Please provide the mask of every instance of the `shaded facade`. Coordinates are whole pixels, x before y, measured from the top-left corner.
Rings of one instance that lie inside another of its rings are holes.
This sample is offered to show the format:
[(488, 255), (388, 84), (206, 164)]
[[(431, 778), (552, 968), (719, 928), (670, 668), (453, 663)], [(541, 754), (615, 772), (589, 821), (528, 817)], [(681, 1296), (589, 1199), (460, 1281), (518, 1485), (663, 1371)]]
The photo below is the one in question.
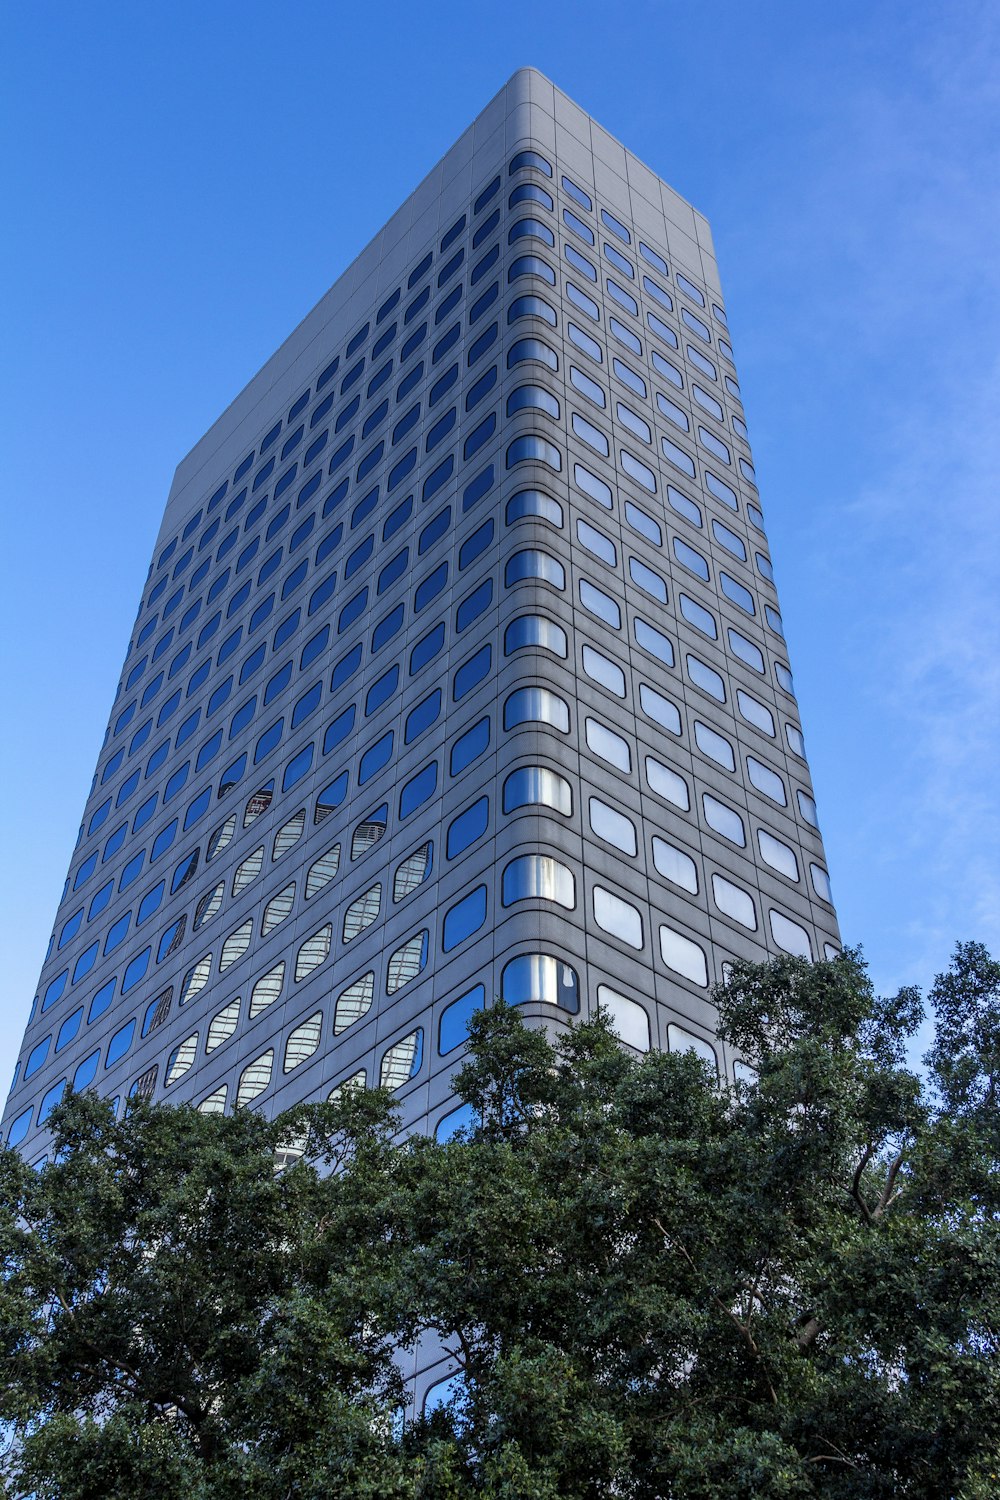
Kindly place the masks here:
[(714, 1036), (710, 990), (732, 958), (835, 951), (838, 936), (723, 301), (707, 221), (538, 73), (520, 70), (177, 468), (5, 1113), (6, 1138), (35, 1161), (46, 1153), (45, 1116), (66, 1086), (194, 1102), (204, 1109), (282, 1108), (356, 1079), (397, 1088), (406, 1124), (446, 1133), (462, 1121), (449, 1088), (471, 1011), (501, 995), (555, 1026), (607, 1005), (625, 1041), (638, 1048), (693, 1046), (724, 1070), (734, 1065)]

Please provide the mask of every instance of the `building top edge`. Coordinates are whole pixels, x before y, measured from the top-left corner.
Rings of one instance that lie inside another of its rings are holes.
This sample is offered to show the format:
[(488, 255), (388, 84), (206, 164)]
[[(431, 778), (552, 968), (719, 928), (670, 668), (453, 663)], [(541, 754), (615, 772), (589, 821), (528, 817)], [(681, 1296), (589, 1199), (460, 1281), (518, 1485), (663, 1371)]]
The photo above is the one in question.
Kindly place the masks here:
[(718, 279), (710, 229), (706, 218), (536, 68), (520, 66), (244, 386), (176, 467), (157, 539), (157, 548), (168, 538), (241, 447), (251, 444), (262, 421), (320, 367), (322, 342), (331, 324), (347, 326), (364, 318), (393, 280), (399, 277), (422, 228), (427, 239), (438, 229), (441, 216), (450, 217), (517, 147), (532, 144), (564, 154), (565, 150), (589, 153), (629, 187), (653, 202), (669, 222), (676, 221), (687, 253), (673, 244), (673, 256), (718, 290)]

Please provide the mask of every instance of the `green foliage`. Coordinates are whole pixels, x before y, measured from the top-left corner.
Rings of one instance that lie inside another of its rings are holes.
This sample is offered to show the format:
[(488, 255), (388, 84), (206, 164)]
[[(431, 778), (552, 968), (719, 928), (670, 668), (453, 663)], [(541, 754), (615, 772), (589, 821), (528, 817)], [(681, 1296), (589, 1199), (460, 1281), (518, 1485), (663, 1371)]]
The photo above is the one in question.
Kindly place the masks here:
[[(795, 958), (738, 967), (717, 994), (720, 1036), (756, 1069), (756, 1081), (724, 1089), (693, 1054), (628, 1054), (602, 1015), (553, 1042), (501, 1003), (477, 1016), (455, 1089), (475, 1109), (476, 1128), (450, 1142), (399, 1138), (391, 1100), (380, 1091), (348, 1092), (338, 1104), (303, 1107), (271, 1123), (253, 1113), (209, 1117), (183, 1107), (132, 1106), (119, 1123), (94, 1096), (71, 1097), (53, 1114), (54, 1159), (36, 1175), (13, 1153), (0, 1153), (0, 1354), (5, 1372), (0, 1414), (15, 1430), (8, 1493), (82, 1500), (121, 1496), (346, 1500), (591, 1500), (607, 1496), (633, 1500), (980, 1499), (1000, 1493), (1000, 1211), (995, 1087), (1000, 1079), (1000, 969), (978, 945), (963, 945), (930, 993), (939, 1021), (926, 1084), (903, 1065), (907, 1043), (922, 1018), (917, 992), (877, 998), (856, 952), (813, 966)], [(459, 1374), (448, 1403), (401, 1425), (402, 1366), (437, 1341)], [(306, 1145), (303, 1159), (276, 1173), (273, 1154), (293, 1136)]]

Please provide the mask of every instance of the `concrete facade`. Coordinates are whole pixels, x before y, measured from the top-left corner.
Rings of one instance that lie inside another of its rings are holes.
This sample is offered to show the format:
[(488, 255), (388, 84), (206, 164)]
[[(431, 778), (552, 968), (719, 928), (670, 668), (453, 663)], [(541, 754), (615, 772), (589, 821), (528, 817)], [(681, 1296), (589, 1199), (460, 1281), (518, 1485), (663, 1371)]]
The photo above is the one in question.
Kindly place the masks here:
[(714, 1036), (711, 988), (734, 957), (835, 952), (838, 938), (709, 227), (705, 219), (535, 70), (519, 70), (177, 468), (4, 1118), (6, 1134), (33, 1162), (46, 1154), (45, 1114), (68, 1084), (231, 1109), (240, 1101), (273, 1112), (360, 1076), (397, 1087), (406, 1125), (445, 1133), (459, 1123), (450, 1089), (468, 1013), (501, 993), (554, 1026), (606, 1003), (632, 1046), (696, 1047), (723, 1071), (734, 1065)]

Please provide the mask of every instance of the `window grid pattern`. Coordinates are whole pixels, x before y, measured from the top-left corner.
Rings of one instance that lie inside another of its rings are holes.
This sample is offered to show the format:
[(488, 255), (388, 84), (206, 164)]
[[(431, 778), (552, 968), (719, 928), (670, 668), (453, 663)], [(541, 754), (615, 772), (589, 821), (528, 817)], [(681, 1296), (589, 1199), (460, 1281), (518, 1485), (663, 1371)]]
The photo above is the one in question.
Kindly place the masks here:
[[(345, 330), (313, 377), (156, 551), (25, 1041), (26, 1064), (7, 1115), (17, 1123), (64, 1071), (46, 1042), (76, 1008), (81, 1069), (95, 1037), (111, 1037), (92, 1082), (110, 1093), (162, 1060), (162, 1088), (212, 1109), (247, 1105), (295, 1072), (296, 1097), (326, 1097), (333, 1074), (408, 1081), (446, 1066), (417, 1027), (398, 1040), (399, 1022), (422, 1017), (443, 983), (448, 997), (478, 980), (493, 994), (493, 932), (523, 946), (525, 909), (558, 909), (599, 956), (583, 988), (593, 1006), (599, 985), (631, 973), (646, 1032), (621, 996), (622, 1036), (672, 1044), (652, 998), (657, 971), (675, 988), (675, 1032), (732, 956), (833, 951), (837, 934), (728, 332), (711, 288), (675, 266), (663, 240), (633, 224), (623, 202), (605, 206), (548, 152), (514, 153), (355, 326)], [(110, 1056), (131, 1020), (152, 1010), (171, 982), (177, 1002)], [(495, 832), (515, 819), (522, 861), (495, 865)], [(483, 890), (474, 923), (440, 925), (473, 887)], [(594, 876), (610, 849), (619, 863), (615, 890)], [(538, 867), (538, 838), (566, 857)]]

